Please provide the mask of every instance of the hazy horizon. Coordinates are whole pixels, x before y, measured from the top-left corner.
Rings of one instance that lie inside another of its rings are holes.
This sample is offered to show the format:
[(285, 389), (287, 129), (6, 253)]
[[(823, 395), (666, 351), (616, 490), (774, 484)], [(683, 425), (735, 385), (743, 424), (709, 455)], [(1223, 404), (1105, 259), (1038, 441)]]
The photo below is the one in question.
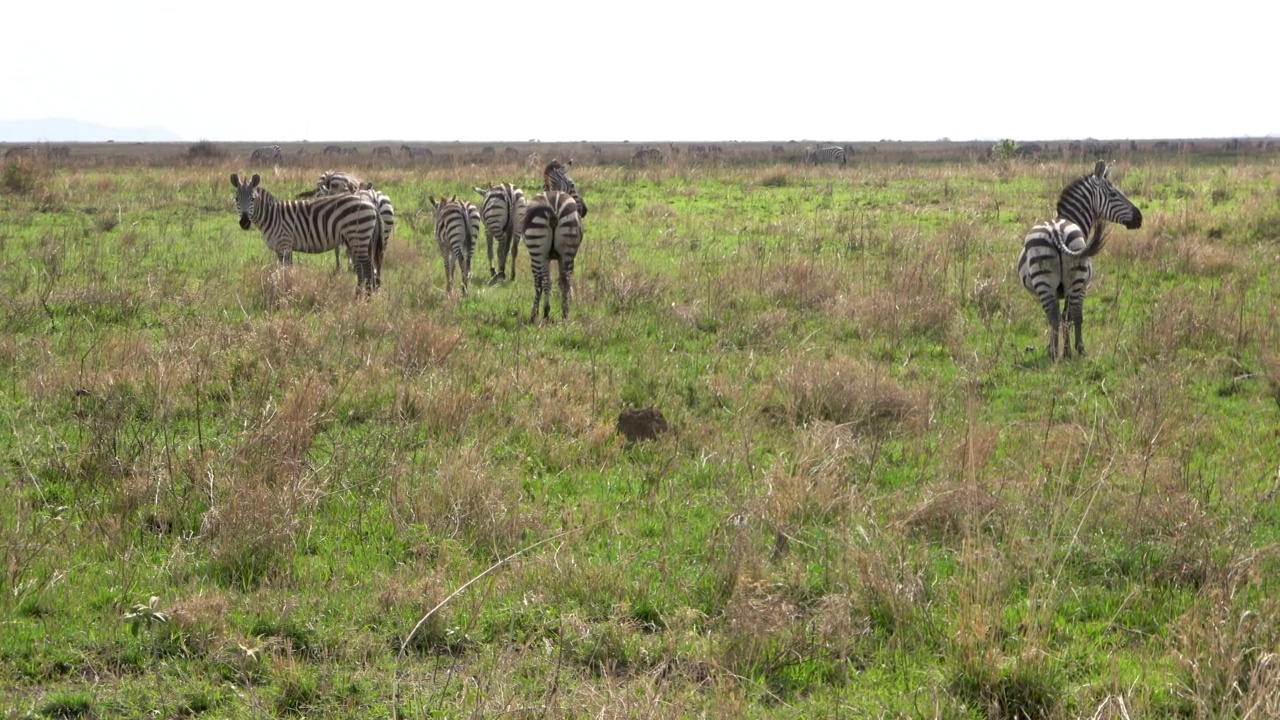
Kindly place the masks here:
[[(1230, 21), (1230, 32), (1212, 32), (1201, 17), (1122, 3), (1080, 0), (1068, 7), (1016, 5), (990, 0), (967, 5), (905, 0), (892, 6), (834, 7), (809, 1), (761, 13), (655, 0), (639, 8), (586, 6), (570, 12), (531, 12), (523, 4), (494, 0), (482, 13), (458, 6), (428, 7), (402, 0), (385, 0), (358, 33), (311, 4), (289, 1), (229, 12), (140, 0), (88, 7), (52, 0), (13, 7), (5, 15), (10, 27), (46, 28), (57, 22), (57, 32), (20, 32), (7, 38), (12, 56), (41, 58), (38, 71), (0, 74), (0, 121), (66, 119), (107, 128), (163, 130), (182, 141), (260, 142), (405, 140), (426, 142), (625, 141), (915, 141), (993, 139), (1149, 139), (1263, 137), (1280, 133), (1274, 101), (1264, 81), (1280, 7), (1227, 1), (1213, 5), (1213, 17)], [(67, 141), (53, 135), (12, 141)]]

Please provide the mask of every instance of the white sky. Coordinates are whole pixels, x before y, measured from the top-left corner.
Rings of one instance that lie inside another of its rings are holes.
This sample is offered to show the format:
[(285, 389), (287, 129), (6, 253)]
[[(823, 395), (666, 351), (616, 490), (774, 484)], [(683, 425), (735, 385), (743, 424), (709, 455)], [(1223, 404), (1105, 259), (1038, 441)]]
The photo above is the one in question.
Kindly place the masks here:
[(222, 2), (41, 0), (8, 3), (0, 49), (0, 120), (63, 117), (115, 127), (161, 126), (188, 140), (421, 140), (425, 141), (878, 140), (1218, 137), (1280, 133), (1280, 93), (1274, 80), (1280, 34), (1280, 2), (1228, 0), (1199, 4), (1085, 0), (1038, 2), (879, 0), (867, 2), (796, 0), (768, 3), (652, 0), (644, 3), (397, 0), (345, 3), (244, 0)]

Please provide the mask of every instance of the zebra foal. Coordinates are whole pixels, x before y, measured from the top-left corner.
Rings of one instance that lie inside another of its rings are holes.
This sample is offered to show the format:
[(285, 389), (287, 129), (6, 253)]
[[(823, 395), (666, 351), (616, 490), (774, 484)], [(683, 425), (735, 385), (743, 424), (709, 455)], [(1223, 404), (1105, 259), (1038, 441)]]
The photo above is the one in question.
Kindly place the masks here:
[[(1048, 347), (1049, 358), (1057, 359), (1063, 314), (1074, 331), (1076, 352), (1080, 355), (1086, 354), (1082, 336), (1083, 302), (1093, 275), (1092, 257), (1101, 250), (1105, 241), (1103, 221), (1117, 222), (1129, 229), (1141, 228), (1142, 212), (1108, 179), (1111, 167), (1099, 160), (1093, 173), (1071, 182), (1062, 192), (1057, 203), (1057, 219), (1035, 225), (1027, 235), (1017, 263), (1017, 270), (1023, 286), (1040, 300), (1050, 326), (1051, 335)], [(1070, 350), (1063, 337), (1063, 355), (1070, 356)], [(1059, 300), (1065, 301), (1065, 308), (1060, 307)]]
[(282, 264), (292, 264), (292, 252), (324, 253), (343, 245), (347, 246), (357, 273), (357, 292), (370, 293), (375, 286), (375, 276), (371, 253), (379, 235), (381, 222), (376, 204), (360, 194), (344, 194), (305, 200), (279, 200), (259, 185), (261, 177), (255, 173), (248, 182), (242, 182), (234, 172), (230, 177), (233, 186), (240, 227), (245, 231), (255, 226), (263, 233), (264, 241)]
[[(490, 279), (506, 279), (506, 263), (509, 254), (511, 265), (511, 279), (515, 280), (517, 255), (520, 241), (520, 228), (528, 204), (522, 190), (508, 183), (502, 183), (487, 190), (477, 187), (472, 189), (482, 196), (482, 213), (486, 236), (490, 275)], [(498, 249), (498, 263), (496, 271), (494, 265), (494, 243), (496, 238)]]

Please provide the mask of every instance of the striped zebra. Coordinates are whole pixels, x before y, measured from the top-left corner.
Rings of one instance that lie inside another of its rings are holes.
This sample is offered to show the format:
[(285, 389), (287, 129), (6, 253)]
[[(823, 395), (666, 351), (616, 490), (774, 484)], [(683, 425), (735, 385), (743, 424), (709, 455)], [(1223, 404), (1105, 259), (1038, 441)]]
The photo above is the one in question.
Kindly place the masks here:
[(343, 150), (340, 146), (334, 145), (327, 145), (323, 150), (323, 155), (341, 155)]
[(260, 176), (255, 173), (247, 183), (242, 183), (234, 172), (231, 177), (241, 229), (247, 230), (254, 226), (259, 228), (267, 245), (282, 264), (292, 264), (292, 252), (323, 253), (346, 244), (358, 276), (357, 291), (367, 294), (374, 288), (375, 277), (371, 254), (380, 230), (381, 221), (375, 204), (361, 194), (344, 194), (304, 200), (278, 200), (260, 185)]
[(658, 148), (654, 147), (645, 147), (637, 150), (632, 157), (632, 164), (640, 166), (652, 164), (661, 164), (665, 162), (666, 158), (665, 154)]
[(844, 148), (839, 146), (831, 146), (827, 147), (806, 149), (805, 159), (805, 163), (816, 164), (821, 162), (838, 160), (842, 166), (846, 166), (846, 153)]
[[(1091, 258), (1101, 250), (1105, 240), (1103, 220), (1119, 223), (1130, 229), (1138, 229), (1142, 223), (1142, 213), (1108, 178), (1111, 168), (1100, 160), (1092, 173), (1070, 183), (1062, 192), (1057, 204), (1057, 219), (1034, 226), (1027, 235), (1016, 266), (1022, 284), (1039, 299), (1049, 322), (1051, 334), (1048, 350), (1050, 358), (1057, 359), (1063, 310), (1059, 305), (1059, 299), (1065, 299), (1065, 318), (1074, 327), (1076, 352), (1081, 355), (1086, 354), (1082, 336), (1083, 301), (1093, 274)], [(1071, 355), (1064, 338), (1063, 355)]]
[[(375, 276), (375, 287), (380, 286), (381, 270), (386, 249), (396, 224), (394, 208), (388, 196), (374, 188), (372, 184), (362, 180), (353, 174), (339, 171), (327, 171), (320, 176), (315, 190), (302, 193), (298, 197), (312, 195), (320, 197), (348, 193), (360, 193), (376, 205), (380, 218), (380, 234), (373, 250), (373, 256)], [(340, 248), (335, 248), (335, 270), (340, 270)]]
[(278, 163), (282, 161), (283, 155), (279, 145), (272, 145), (255, 149), (250, 156), (250, 161), (270, 161), (274, 163)]
[(583, 230), (577, 199), (567, 192), (547, 189), (533, 198), (527, 208), (521, 230), (529, 255), (534, 280), (535, 296), (530, 318), (531, 323), (537, 322), (539, 303), (541, 299), (544, 320), (549, 317), (551, 288), (549, 263), (554, 260), (559, 264), (559, 284), (562, 296), (562, 318), (568, 319), (574, 260), (582, 240)]
[[(506, 279), (506, 262), (509, 254), (511, 265), (511, 279), (515, 280), (517, 255), (520, 241), (520, 229), (526, 209), (526, 200), (522, 190), (508, 183), (503, 183), (486, 190), (477, 187), (473, 189), (483, 197), (481, 206), (486, 235), (488, 256), (490, 269), (490, 278)], [(496, 271), (494, 267), (494, 242), (496, 238), (498, 247), (498, 263)]]
[(577, 211), (580, 218), (585, 218), (588, 211), (586, 206), (577, 190), (574, 181), (568, 176), (567, 172), (574, 160), (570, 159), (567, 163), (561, 163), (553, 158), (544, 168), (543, 175), (543, 191), (557, 191), (567, 193), (572, 196), (577, 204)]
[(447, 201), (443, 196), (438, 201), (430, 195), (429, 200), (434, 209), (434, 222), (436, 241), (442, 255), (445, 267), (447, 293), (451, 294), (455, 263), (461, 274), (462, 295), (466, 295), (471, 272), (471, 262), (481, 223), (480, 212), (474, 204), (454, 196)]

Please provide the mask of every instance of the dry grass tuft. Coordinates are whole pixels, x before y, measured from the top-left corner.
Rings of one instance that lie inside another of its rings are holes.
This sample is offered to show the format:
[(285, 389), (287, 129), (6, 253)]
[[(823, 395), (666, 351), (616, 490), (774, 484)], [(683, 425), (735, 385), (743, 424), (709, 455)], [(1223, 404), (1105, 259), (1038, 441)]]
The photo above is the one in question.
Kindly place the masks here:
[(1252, 563), (1245, 559), (1235, 566), (1236, 572), (1227, 584), (1199, 597), (1194, 607), (1178, 621), (1171, 635), (1172, 654), (1180, 677), (1177, 691), (1190, 706), (1197, 718), (1239, 717), (1244, 718), (1280, 717), (1280, 627), (1280, 609), (1273, 598), (1262, 599), (1259, 607), (1250, 607), (1244, 598), (1257, 595), (1245, 592)]
[(496, 474), (491, 463), (478, 448), (470, 446), (443, 461), (436, 477), (430, 479), (413, 493), (413, 498), (408, 504), (413, 521), (422, 523), (441, 536), (464, 539), (471, 543), (475, 551), (485, 556), (503, 556), (518, 548), (527, 534), (536, 528), (535, 521), (522, 507), (520, 481)]
[(1002, 505), (999, 499), (984, 488), (966, 484), (952, 484), (935, 487), (930, 497), (907, 515), (903, 523), (910, 529), (935, 539), (965, 537), (979, 531), (995, 530), (1003, 525)]
[(774, 527), (776, 532), (789, 532), (792, 527), (828, 522), (844, 515), (849, 503), (848, 489), (852, 481), (853, 465), (857, 458), (855, 443), (845, 428), (828, 422), (817, 422), (798, 432), (803, 437), (795, 457), (779, 456), (764, 477), (766, 493), (762, 499), (761, 513)]
[(431, 318), (410, 317), (401, 321), (396, 329), (395, 336), (395, 346), (392, 362), (401, 372), (404, 377), (416, 376), (444, 362), (462, 342), (462, 331), (456, 328), (443, 325)]
[(783, 369), (774, 387), (778, 398), (773, 410), (792, 423), (803, 424), (819, 421), (848, 425), (860, 432), (878, 432), (889, 431), (925, 417), (926, 402), (916, 394), (904, 388), (878, 367), (839, 357), (829, 360), (804, 358)]

